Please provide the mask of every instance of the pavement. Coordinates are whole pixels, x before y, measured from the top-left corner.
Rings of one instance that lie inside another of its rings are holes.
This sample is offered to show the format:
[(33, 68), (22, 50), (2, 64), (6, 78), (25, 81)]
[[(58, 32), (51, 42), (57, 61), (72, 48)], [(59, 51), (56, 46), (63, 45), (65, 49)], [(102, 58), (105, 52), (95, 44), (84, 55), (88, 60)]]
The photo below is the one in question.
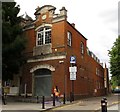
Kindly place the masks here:
[[(2, 112), (7, 112), (4, 110), (10, 110), (8, 111), (15, 110), (32, 110), (36, 112), (39, 111), (43, 111), (51, 109), (57, 107), (65, 105), (65, 104), (62, 103), (64, 102), (61, 102), (55, 101), (55, 106), (53, 106), (53, 101), (45, 101), (44, 108), (43, 110), (43, 106), (42, 103), (38, 103), (34, 101), (34, 103), (32, 102), (26, 102), (14, 101), (14, 98), (12, 102), (10, 99), (10, 101), (8, 100), (6, 101), (6, 105), (1, 104), (3, 105), (0, 107), (0, 110), (2, 110)], [(67, 100), (66, 104), (69, 104), (71, 103), (68, 101)]]
[[(103, 97), (104, 96), (100, 97), (96, 97), (88, 98), (80, 100), (77, 102), (71, 105), (72, 104), (64, 106), (51, 109), (54, 110), (50, 112), (54, 112), (55, 110), (55, 112), (59, 110), (64, 110), (61, 112), (64, 112), (66, 110), (71, 110), (77, 112), (77, 110), (80, 110), (78, 112), (80, 111), (81, 112), (87, 112), (85, 111), (89, 112), (87, 111), (92, 112), (99, 112), (101, 109), (101, 100)], [(107, 100), (108, 104), (107, 102), (108, 107), (113, 106), (111, 105), (115, 105), (119, 103), (120, 103), (120, 95), (116, 94), (112, 95), (110, 95), (106, 96)]]
[[(9, 103), (8, 101), (6, 105), (2, 105), (1, 110), (3, 111), (1, 112), (5, 112), (5, 110), (31, 110), (33, 112), (33, 111), (37, 112), (49, 110), (69, 110), (73, 109), (80, 110), (96, 110), (94, 111), (100, 110), (101, 100), (103, 97), (103, 96), (101, 97), (94, 97), (78, 100), (71, 103), (68, 100), (64, 105), (62, 101), (61, 103), (56, 101), (55, 106), (53, 106), (53, 102), (51, 101), (46, 101), (45, 104), (45, 109), (42, 109), (42, 104), (40, 103), (36, 103), (16, 102), (12, 101), (14, 102), (11, 101)], [(112, 94), (107, 96), (106, 97), (108, 102), (108, 106), (109, 106), (120, 103), (120, 95), (114, 94), (114, 95)]]

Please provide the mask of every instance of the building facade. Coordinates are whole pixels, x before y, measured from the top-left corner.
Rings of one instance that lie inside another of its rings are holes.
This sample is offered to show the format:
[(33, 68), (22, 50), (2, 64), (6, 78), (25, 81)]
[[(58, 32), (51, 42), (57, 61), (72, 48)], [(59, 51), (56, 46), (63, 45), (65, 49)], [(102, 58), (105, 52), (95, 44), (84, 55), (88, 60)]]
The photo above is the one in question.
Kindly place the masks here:
[[(76, 98), (86, 96), (98, 96), (103, 95), (105, 94), (104, 75), (106, 73), (104, 68), (99, 59), (88, 49), (87, 44), (87, 39), (75, 28), (75, 24), (73, 22), (72, 24), (67, 21), (67, 10), (63, 6), (61, 10), (60, 8), (60, 13), (58, 14), (55, 13), (56, 8), (54, 6), (48, 5), (44, 5), (46, 6), (38, 7), (36, 10), (35, 14), (36, 20), (34, 21), (28, 16), (24, 18), (22, 23), (21, 24), (23, 27), (24, 34), (27, 40), (27, 44), (26, 49), (24, 52), (25, 57), (26, 55), (27, 62), (28, 63), (24, 64), (19, 75), (19, 80), (20, 94), (24, 94), (26, 93), (29, 95), (36, 96), (40, 96), (44, 95), (47, 96), (51, 96), (54, 86), (58, 86), (59, 89), (61, 94), (66, 94), (66, 97), (69, 97), (70, 92), (74, 92), (74, 94)], [(70, 74), (69, 67), (70, 67), (73, 66), (77, 67), (76, 78), (74, 81), (70, 80)], [(71, 65), (70, 60), (71, 56), (75, 58), (75, 63)]]

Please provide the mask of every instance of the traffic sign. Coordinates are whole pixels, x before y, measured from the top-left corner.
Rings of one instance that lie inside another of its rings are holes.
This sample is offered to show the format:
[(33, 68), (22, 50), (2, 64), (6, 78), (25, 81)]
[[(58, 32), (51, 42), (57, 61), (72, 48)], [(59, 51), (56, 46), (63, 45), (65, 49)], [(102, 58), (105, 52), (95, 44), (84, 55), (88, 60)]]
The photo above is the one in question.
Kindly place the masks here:
[(76, 63), (76, 56), (70, 56), (70, 63)]
[(77, 67), (75, 66), (73, 67), (69, 67), (69, 72), (77, 72)]
[(70, 72), (70, 80), (76, 80), (76, 72)]

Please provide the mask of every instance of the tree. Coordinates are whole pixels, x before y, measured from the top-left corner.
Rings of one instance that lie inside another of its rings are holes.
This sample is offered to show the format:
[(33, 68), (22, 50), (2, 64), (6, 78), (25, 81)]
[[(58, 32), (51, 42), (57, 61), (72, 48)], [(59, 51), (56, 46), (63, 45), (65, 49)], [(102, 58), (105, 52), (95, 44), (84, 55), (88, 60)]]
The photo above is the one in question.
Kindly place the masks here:
[(22, 65), (25, 61), (23, 56), (22, 53), (22, 52), (25, 48), (25, 43), (26, 43), (25, 39), (22, 35), (22, 27), (20, 26), (21, 18), (17, 16), (20, 10), (19, 6), (16, 6), (16, 2), (2, 2), (2, 79), (5, 80), (12, 79), (14, 74), (18, 74), (19, 72), (19, 70)]
[(110, 71), (112, 75), (112, 80), (117, 87), (117, 85), (120, 86), (120, 36), (118, 36), (118, 37), (114, 43), (113, 47), (112, 48), (110, 52), (109, 50), (110, 58)]

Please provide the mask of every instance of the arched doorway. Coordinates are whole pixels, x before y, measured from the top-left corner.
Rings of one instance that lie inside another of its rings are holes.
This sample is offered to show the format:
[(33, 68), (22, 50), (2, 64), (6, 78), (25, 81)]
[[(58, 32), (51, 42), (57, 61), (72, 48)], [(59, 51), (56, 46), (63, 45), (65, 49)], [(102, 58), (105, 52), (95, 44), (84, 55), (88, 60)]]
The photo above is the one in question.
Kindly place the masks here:
[(52, 84), (52, 80), (51, 71), (48, 69), (44, 68), (42, 69), (38, 69), (34, 71), (34, 95), (37, 96), (44, 96), (42, 95), (46, 96), (50, 96), (51, 94)]

